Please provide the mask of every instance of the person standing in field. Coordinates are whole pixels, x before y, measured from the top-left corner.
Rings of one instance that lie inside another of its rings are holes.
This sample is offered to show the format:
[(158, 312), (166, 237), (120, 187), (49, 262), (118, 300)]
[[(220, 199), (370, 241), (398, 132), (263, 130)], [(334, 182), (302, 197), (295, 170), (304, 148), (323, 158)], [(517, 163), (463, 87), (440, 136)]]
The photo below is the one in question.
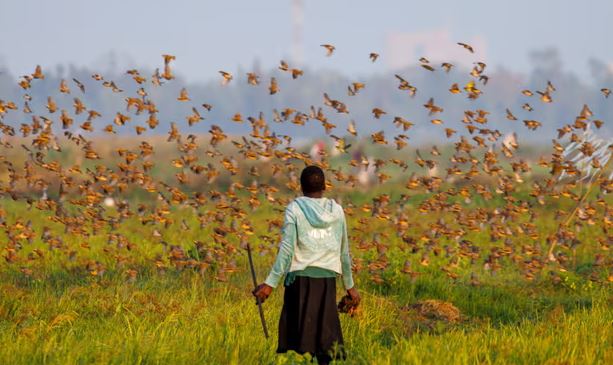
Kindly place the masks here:
[(308, 353), (317, 358), (319, 364), (327, 364), (334, 358), (346, 358), (341, 327), (336, 302), (336, 278), (338, 274), (342, 275), (343, 283), (349, 297), (356, 306), (361, 300), (353, 282), (347, 232), (347, 225), (343, 208), (332, 199), (323, 197), (325, 186), (324, 172), (318, 166), (308, 166), (302, 171), (300, 179), (303, 196), (296, 198), (286, 207), (280, 247), (274, 264), (266, 280), (252, 292), (263, 302), (268, 297), (284, 275), (284, 301), (279, 322), (279, 333), (277, 353), (283, 353), (292, 350), (300, 354)]

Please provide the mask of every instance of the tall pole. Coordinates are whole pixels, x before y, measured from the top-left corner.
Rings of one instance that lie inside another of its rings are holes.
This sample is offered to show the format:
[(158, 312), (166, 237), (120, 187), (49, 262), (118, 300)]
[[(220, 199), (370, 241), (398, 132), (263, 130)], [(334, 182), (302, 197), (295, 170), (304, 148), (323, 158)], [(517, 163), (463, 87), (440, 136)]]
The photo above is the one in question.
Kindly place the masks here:
[(304, 60), (303, 37), (303, 27), (304, 21), (303, 4), (303, 0), (292, 0), (292, 37), (291, 54), (293, 63), (299, 66), (303, 64)]

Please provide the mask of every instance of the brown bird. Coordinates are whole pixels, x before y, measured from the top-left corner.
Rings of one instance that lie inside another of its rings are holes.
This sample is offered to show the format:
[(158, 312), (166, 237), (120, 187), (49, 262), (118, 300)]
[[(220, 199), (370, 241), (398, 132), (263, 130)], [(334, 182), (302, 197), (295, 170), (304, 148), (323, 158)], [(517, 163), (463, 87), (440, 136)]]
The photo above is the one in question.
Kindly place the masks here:
[(45, 77), (45, 76), (42, 71), (42, 67), (39, 65), (37, 65), (35, 69), (35, 72), (30, 76), (35, 79), (44, 79)]
[(468, 50), (470, 53), (474, 53), (474, 51), (473, 47), (465, 43), (458, 42), (457, 44)]
[(192, 114), (187, 117), (186, 118), (188, 122), (189, 126), (191, 126), (205, 119), (201, 116), (201, 115), (196, 108), (192, 107)]
[(388, 114), (385, 111), (379, 108), (373, 108), (372, 111), (373, 114), (376, 119), (379, 119), (381, 115)]
[[(247, 80), (248, 84), (255, 86), (257, 86), (259, 83), (259, 76), (254, 73), (250, 73), (247, 73)], [(232, 78), (230, 74), (230, 79)]]
[(49, 96), (47, 99), (47, 103), (46, 108), (48, 109), (49, 113), (54, 113), (56, 112), (58, 108), (56, 103), (53, 99), (53, 98)]
[(290, 67), (289, 66), (285, 61), (281, 60), (280, 63), (279, 69), (283, 71), (289, 71)]
[(353, 82), (352, 84), (354, 92), (356, 93), (358, 92), (365, 87), (365, 84), (360, 82)]
[(186, 88), (182, 88), (180, 92), (180, 94), (178, 98), (176, 99), (179, 101), (186, 102), (184, 101), (189, 101), (191, 100), (188, 95), (187, 89)]
[(357, 136), (357, 132), (355, 124), (355, 121), (351, 120), (348, 125), (347, 131), (354, 136)]
[(273, 95), (280, 91), (275, 77), (271, 77), (269, 89), (270, 95)]
[(327, 51), (326, 56), (328, 56), (328, 57), (332, 55), (336, 48), (335, 46), (328, 44), (322, 44), (321, 47), (324, 47), (326, 50)]
[(408, 130), (415, 124), (401, 117), (397, 116), (395, 116), (393, 122), (397, 128), (402, 128), (404, 132)]
[(78, 86), (82, 93), (85, 93), (85, 88), (84, 84), (83, 84), (78, 80), (75, 78), (72, 79), (74, 83)]
[(541, 124), (541, 123), (535, 120), (523, 120), (524, 124), (531, 130), (535, 130), (542, 125)]
[(222, 85), (227, 85), (233, 78), (232, 74), (228, 72), (224, 71), (219, 71), (219, 72), (222, 76), (223, 77), (222, 81)]
[(174, 79), (174, 76), (170, 67), (170, 63), (174, 60), (176, 59), (176, 57), (172, 55), (165, 54), (161, 56), (164, 58), (164, 72), (159, 76), (162, 78), (167, 79), (165, 80), (170, 80)]
[(427, 70), (432, 72), (436, 70), (430, 65), (425, 63), (422, 63), (421, 66), (422, 67)]
[(507, 107), (506, 112), (506, 118), (509, 120), (516, 121), (517, 119), (509, 109)]
[(70, 94), (70, 89), (67, 84), (65, 80), (63, 78), (60, 82), (59, 90), (61, 93)]
[(443, 112), (443, 108), (440, 107), (435, 105), (434, 103), (434, 99), (432, 98), (431, 97), (425, 105), (424, 103), (424, 107), (429, 110), (429, 115), (432, 115), (438, 113)]
[(550, 103), (553, 101), (549, 92), (549, 91), (542, 92), (538, 91), (537, 92), (540, 96), (541, 94), (540, 100), (545, 103)]
[(302, 70), (295, 68), (290, 69), (292, 76), (293, 79), (297, 79), (298, 77), (303, 75), (303, 71)]

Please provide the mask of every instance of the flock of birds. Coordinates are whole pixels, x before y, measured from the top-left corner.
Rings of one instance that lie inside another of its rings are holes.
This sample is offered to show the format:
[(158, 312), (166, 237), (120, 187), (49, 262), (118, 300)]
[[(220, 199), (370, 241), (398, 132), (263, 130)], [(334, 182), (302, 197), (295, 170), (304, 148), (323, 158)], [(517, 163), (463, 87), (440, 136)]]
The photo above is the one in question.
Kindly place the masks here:
[[(345, 102), (322, 92), (322, 105), (301, 111), (289, 107), (273, 113), (273, 122), (307, 127), (320, 122), (337, 152), (348, 155), (348, 166), (335, 166), (325, 149), (315, 158), (292, 145), (292, 136), (277, 134), (262, 112), (256, 116), (232, 115), (231, 122), (251, 124), (251, 134), (240, 136), (227, 135), (219, 124), (210, 124), (208, 141), (195, 134), (184, 135), (176, 122), (171, 122), (166, 142), (175, 146), (178, 157), (168, 161), (177, 172), (173, 184), (154, 178), (152, 168), (162, 163), (154, 145), (145, 139), (135, 148), (117, 147), (115, 166), (104, 160), (87, 134), (94, 131), (94, 120), (109, 117), (89, 107), (79, 97), (87, 92), (84, 82), (61, 80), (58, 92), (73, 99), (74, 111), (59, 108), (55, 98), (48, 96), (44, 115), (32, 112), (30, 91), (45, 75), (40, 66), (18, 81), (23, 92), (23, 103), (0, 100), (0, 125), (2, 136), (0, 194), (50, 214), (50, 222), (37, 232), (28, 217), (10, 215), (6, 208), (0, 208), (0, 225), (6, 234), (1, 246), (5, 263), (28, 276), (36, 275), (35, 266), (49, 254), (43, 247), (62, 253), (92, 276), (101, 276), (111, 267), (123, 267), (128, 280), (135, 280), (142, 268), (134, 264), (130, 251), (138, 250), (137, 244), (122, 226), (136, 218), (152, 235), (137, 239), (158, 241), (164, 248), (150, 260), (157, 270), (182, 269), (212, 271), (218, 280), (225, 281), (229, 274), (240, 270), (235, 260), (249, 241), (261, 254), (275, 255), (285, 206), (299, 190), (298, 176), (303, 165), (318, 164), (327, 172), (329, 186), (343, 205), (348, 218), (355, 272), (367, 270), (373, 283), (385, 283), (385, 272), (400, 259), (400, 272), (412, 278), (428, 272), (424, 268), (432, 265), (456, 281), (468, 266), (471, 285), (479, 285), (482, 272), (494, 274), (511, 263), (529, 281), (545, 271), (556, 283), (561, 280), (560, 273), (573, 264), (573, 252), (583, 246), (594, 247), (592, 280), (602, 280), (602, 272), (611, 267), (611, 228), (613, 211), (606, 197), (613, 189), (613, 181), (605, 176), (611, 151), (604, 155), (581, 135), (593, 125), (597, 130), (603, 126), (586, 104), (572, 123), (559, 128), (550, 156), (539, 158), (538, 167), (550, 171), (546, 178), (523, 181), (534, 165), (518, 156), (519, 144), (515, 135), (504, 139), (500, 130), (488, 128), (489, 111), (478, 109), (465, 111), (462, 117), (463, 133), (446, 125), (439, 115), (445, 109), (430, 97), (423, 105), (431, 117), (432, 133), (440, 133), (454, 149), (446, 162), (445, 177), (430, 172), (443, 164), (443, 155), (435, 145), (428, 153), (403, 154), (406, 158), (374, 159), (350, 156), (350, 139), (365, 138), (375, 145), (392, 146), (399, 151), (406, 148), (413, 122), (400, 115), (390, 119), (400, 132), (391, 139), (382, 131), (361, 137), (355, 122), (350, 122), (343, 138), (330, 121), (330, 113), (351, 114)], [(97, 73), (91, 77), (111, 93), (125, 94), (126, 111), (116, 111), (102, 131), (111, 135), (131, 125), (136, 116), (143, 115), (145, 123), (131, 126), (139, 136), (159, 125), (157, 105), (149, 97), (150, 90), (173, 80), (173, 55), (163, 55), (164, 66), (148, 78), (135, 69), (127, 71), (138, 88), (134, 95), (128, 95), (119, 85)], [(359, 184), (354, 171), (373, 167), (379, 185), (393, 178), (389, 166), (400, 172), (404, 190), (393, 199), (390, 191), (375, 196), (370, 204), (356, 205), (343, 195)], [(486, 63), (475, 61), (466, 83), (451, 83), (449, 92), (473, 100), (480, 98), (489, 80)], [(577, 153), (588, 159), (594, 175), (591, 183), (597, 190), (594, 200), (582, 195), (577, 183), (585, 172), (564, 154), (566, 138), (577, 147)], [(188, 128), (203, 121), (214, 105), (194, 102), (184, 87), (177, 96), (177, 103), (195, 103), (186, 117)], [(66, 148), (56, 133), (62, 129), (65, 142), (96, 167), (62, 164), (53, 152)], [(540, 90), (523, 90), (521, 94), (537, 103), (552, 103), (557, 88), (550, 81)], [(137, 187), (155, 196), (151, 204), (135, 203), (121, 197)], [(106, 235), (105, 258), (89, 257), (92, 236)], [(170, 230), (186, 232), (194, 229), (210, 233), (191, 243), (168, 235)], [(437, 65), (423, 57), (418, 62), (425, 72), (448, 72), (455, 66), (448, 62)], [(420, 90), (402, 75), (395, 75), (400, 91), (414, 98)], [(19, 109), (32, 119), (21, 124), (17, 130), (3, 120)], [(251, 213), (264, 204), (273, 206), (274, 215), (256, 223)], [(281, 60), (279, 69), (293, 79), (303, 77), (304, 71)], [(192, 207), (198, 227), (176, 213), (175, 207)], [(347, 86), (347, 97), (354, 97), (368, 85), (356, 81)], [(237, 81), (232, 73), (219, 70), (222, 86)], [(258, 74), (249, 72), (245, 81), (256, 88), (262, 81)], [(542, 123), (528, 117), (522, 121), (526, 128), (537, 131)], [(280, 92), (276, 77), (269, 78), (268, 92), (272, 96)], [(231, 183), (224, 189), (214, 181), (223, 174), (230, 176)], [(581, 232), (586, 227), (595, 226), (599, 232), (587, 240)], [(373, 106), (372, 113), (375, 119), (386, 118), (387, 111)], [(196, 177), (204, 182), (194, 192), (185, 187)], [(16, 150), (23, 152), (22, 166), (7, 154)], [(504, 116), (511, 124), (519, 119), (509, 108)], [(334, 55), (336, 47), (323, 43), (328, 58)], [(103, 206), (109, 196), (117, 197), (112, 208)], [(522, 109), (529, 114), (535, 107), (526, 101)], [(515, 192), (529, 190), (529, 198), (520, 198)], [(475, 53), (469, 44), (457, 43), (468, 52)], [(65, 237), (76, 238), (81, 244), (68, 244)], [(63, 234), (49, 227), (58, 224), (64, 227)], [(45, 191), (43, 198), (36, 198), (31, 191)], [(376, 63), (380, 55), (372, 52), (368, 58)], [(419, 193), (426, 196), (417, 203), (412, 198)], [(570, 210), (556, 202), (569, 200)], [(607, 99), (612, 91), (603, 87), (602, 93)], [(487, 202), (481, 205), (471, 204), (475, 198)], [(33, 242), (40, 240), (45, 244), (32, 249)], [(222, 151), (221, 145), (231, 146), (231, 152)]]

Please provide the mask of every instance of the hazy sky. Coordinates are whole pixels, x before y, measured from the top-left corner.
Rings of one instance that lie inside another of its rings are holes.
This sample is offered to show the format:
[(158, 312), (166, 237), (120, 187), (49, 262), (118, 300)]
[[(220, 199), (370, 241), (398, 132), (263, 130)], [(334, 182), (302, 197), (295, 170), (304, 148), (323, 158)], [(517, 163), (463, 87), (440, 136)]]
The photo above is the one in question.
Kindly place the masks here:
[[(257, 57), (264, 67), (277, 66), (280, 59), (290, 59), (292, 39), (292, 13), (290, 0), (241, 1), (129, 0), (0, 0), (0, 63), (16, 74), (31, 73), (37, 63), (52, 69), (57, 63), (106, 67), (110, 50), (116, 51), (118, 67), (141, 66), (158, 67), (162, 64), (161, 53), (170, 53), (177, 56), (175, 70), (194, 81), (218, 77), (217, 70), (235, 71), (238, 65), (249, 69)], [(457, 41), (474, 42), (486, 62), (492, 66), (501, 65), (516, 71), (529, 70), (528, 51), (553, 46), (559, 49), (565, 67), (581, 75), (589, 75), (587, 63), (590, 58), (596, 58), (613, 65), (610, 22), (613, 17), (613, 0), (498, 0), (380, 1), (348, 0), (304, 0), (303, 38), (305, 62), (309, 67), (338, 69), (351, 74), (359, 73), (382, 72), (407, 62), (417, 62), (418, 57), (436, 53), (441, 57), (455, 57), (458, 50), (450, 50)], [(325, 58), (321, 43), (335, 44), (338, 50), (333, 57)], [(367, 56), (373, 50), (382, 54), (378, 63), (371, 64)], [(416, 45), (415, 41), (427, 43), (432, 38), (431, 45)]]

